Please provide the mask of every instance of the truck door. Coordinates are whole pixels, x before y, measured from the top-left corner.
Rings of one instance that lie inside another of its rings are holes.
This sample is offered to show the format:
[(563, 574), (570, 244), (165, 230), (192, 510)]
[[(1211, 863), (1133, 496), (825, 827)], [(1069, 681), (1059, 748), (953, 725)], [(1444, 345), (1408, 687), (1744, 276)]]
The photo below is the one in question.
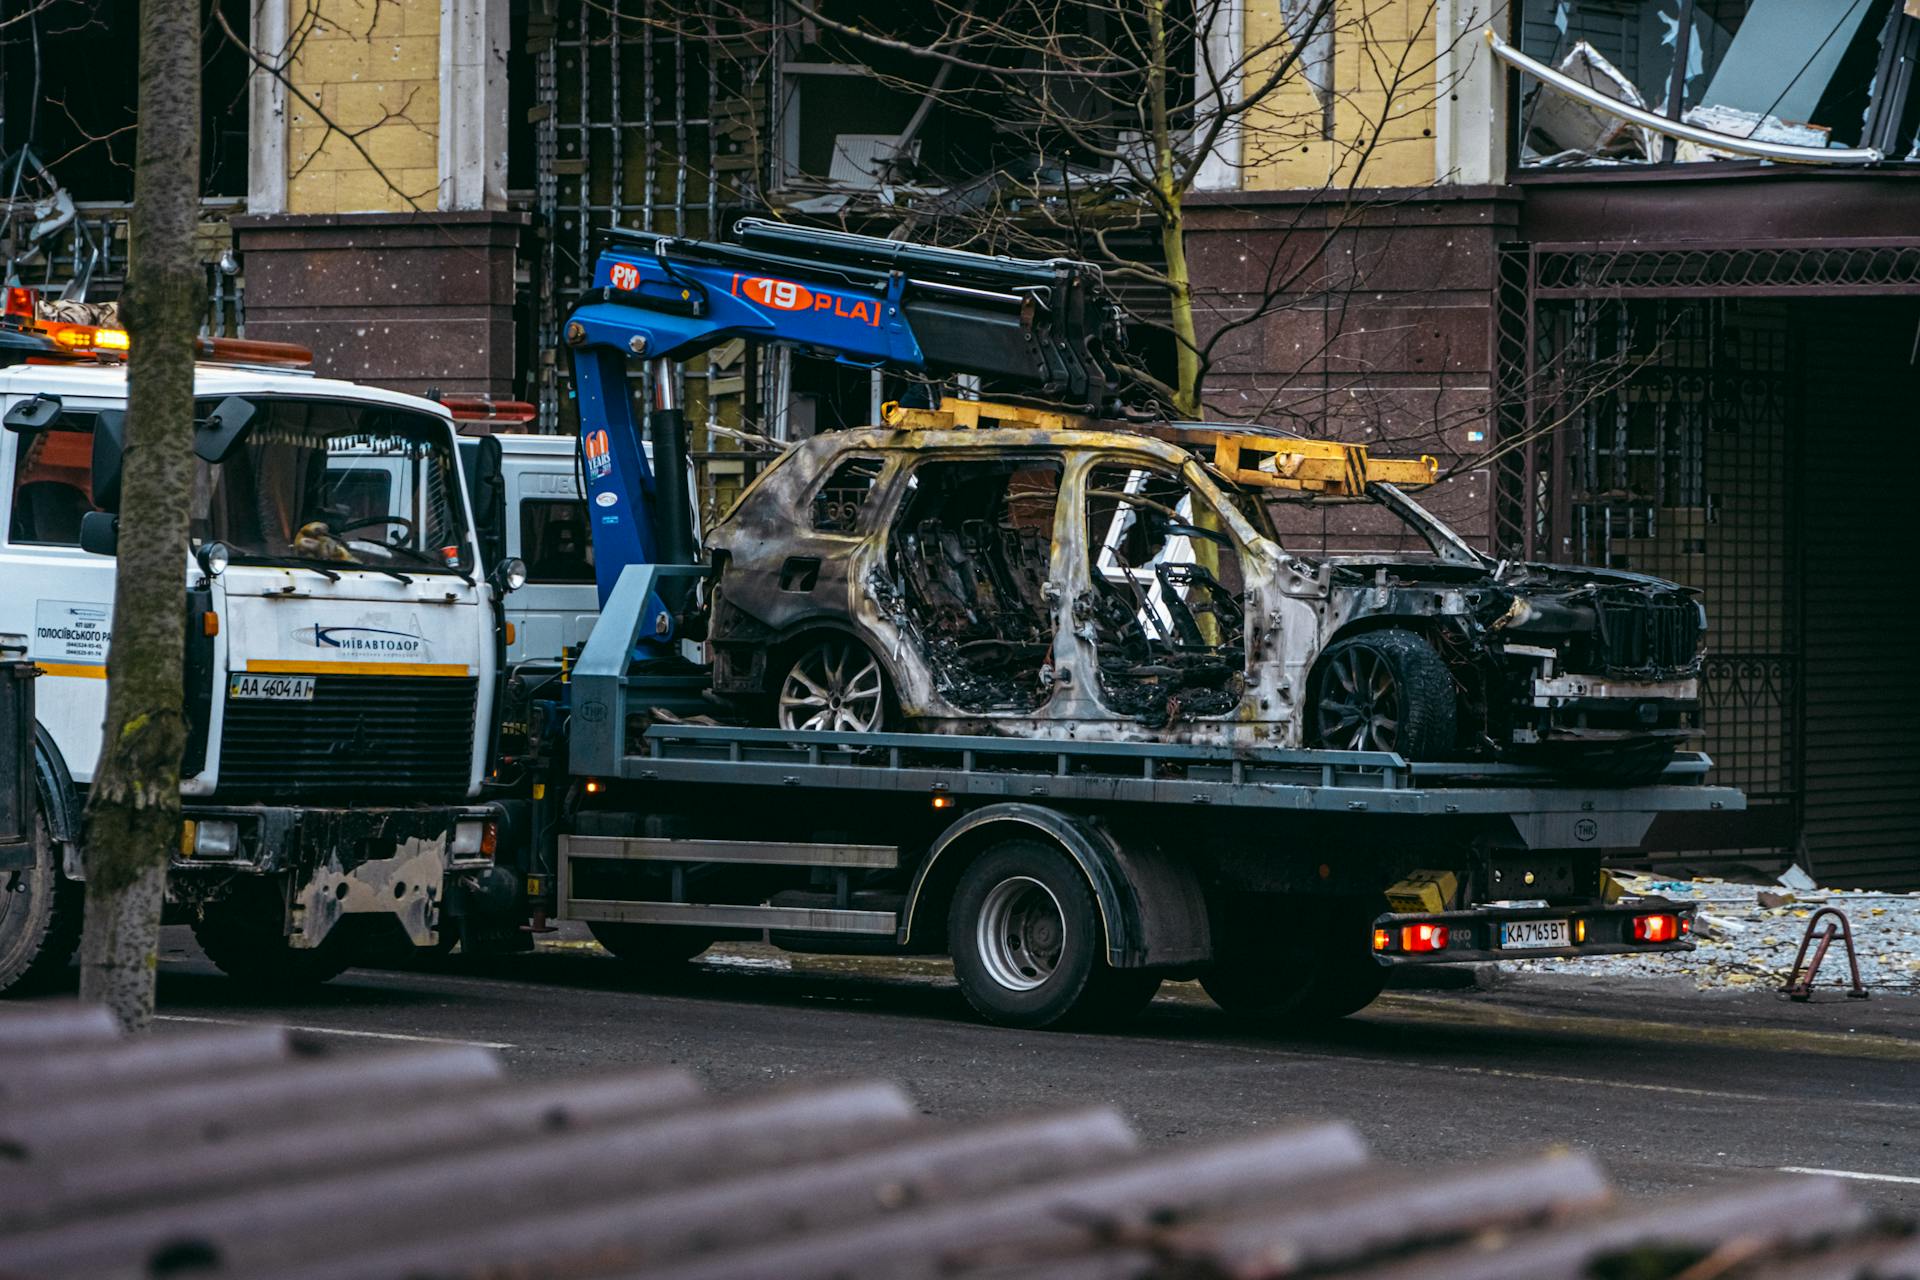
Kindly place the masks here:
[(59, 748), (76, 782), (90, 781), (97, 757), (106, 701), (106, 662), (111, 633), (115, 559), (80, 549), (81, 517), (96, 509), (90, 488), (93, 411), (69, 404), (55, 419), (41, 427), (9, 427), (0, 437), (0, 496), (5, 542), (0, 551), (6, 589), (0, 592), (0, 632), (27, 636), (28, 655), (46, 674), (37, 699), (37, 717)]
[(507, 535), (509, 554), (517, 556), (527, 565), (527, 584), (507, 598), (507, 613), (517, 632), (508, 652), (509, 663), (559, 658), (567, 647), (583, 644), (599, 613), (592, 545), (586, 503), (581, 499), (569, 459), (555, 459), (553, 466), (515, 466), (509, 459), (510, 495)]

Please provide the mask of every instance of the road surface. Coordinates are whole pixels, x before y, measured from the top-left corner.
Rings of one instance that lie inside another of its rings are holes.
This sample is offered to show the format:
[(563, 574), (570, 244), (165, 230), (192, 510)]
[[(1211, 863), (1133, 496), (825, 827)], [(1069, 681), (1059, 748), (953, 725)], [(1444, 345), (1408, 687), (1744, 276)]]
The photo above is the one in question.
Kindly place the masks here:
[(929, 1113), (958, 1119), (1103, 1101), (1119, 1108), (1151, 1144), (1216, 1139), (1305, 1117), (1342, 1116), (1356, 1124), (1383, 1159), (1408, 1164), (1474, 1161), (1561, 1144), (1592, 1149), (1628, 1190), (1651, 1195), (1704, 1187), (1755, 1171), (1819, 1169), (1857, 1175), (1856, 1190), (1879, 1206), (1920, 1217), (1920, 1001), (1907, 996), (1848, 1001), (1837, 990), (1806, 1006), (1761, 993), (1697, 993), (1670, 985), (1532, 976), (1484, 991), (1396, 991), (1344, 1024), (1295, 1034), (1249, 1031), (1219, 1015), (1192, 984), (1172, 984), (1126, 1033), (1027, 1032), (992, 1028), (972, 1020), (943, 962), (790, 957), (763, 947), (728, 947), (666, 981), (642, 981), (588, 943), (564, 943), (477, 970), (454, 959), (425, 970), (355, 970), (330, 985), (276, 1006), (242, 996), (194, 948), (185, 930), (167, 929), (159, 988), (163, 1025), (275, 1020), (323, 1034), (372, 1040), (449, 1039), (495, 1045), (517, 1074), (578, 1073), (644, 1065), (684, 1065), (719, 1091), (833, 1077), (887, 1077), (904, 1083)]

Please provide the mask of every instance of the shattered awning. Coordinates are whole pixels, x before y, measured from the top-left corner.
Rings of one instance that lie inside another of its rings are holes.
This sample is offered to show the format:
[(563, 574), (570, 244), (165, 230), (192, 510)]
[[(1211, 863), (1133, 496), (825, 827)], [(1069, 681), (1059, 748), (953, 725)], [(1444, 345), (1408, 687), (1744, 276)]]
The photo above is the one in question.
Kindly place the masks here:
[(1595, 166), (1744, 159), (1831, 165), (1862, 165), (1920, 157), (1920, 101), (1910, 69), (1920, 54), (1920, 19), (1895, 0), (1759, 0), (1737, 5), (1713, 0), (1668, 0), (1630, 12), (1600, 0), (1531, 0), (1520, 7), (1511, 44), (1490, 28), (1487, 36), (1497, 57), (1532, 80), (1522, 95), (1518, 126), (1523, 167)]

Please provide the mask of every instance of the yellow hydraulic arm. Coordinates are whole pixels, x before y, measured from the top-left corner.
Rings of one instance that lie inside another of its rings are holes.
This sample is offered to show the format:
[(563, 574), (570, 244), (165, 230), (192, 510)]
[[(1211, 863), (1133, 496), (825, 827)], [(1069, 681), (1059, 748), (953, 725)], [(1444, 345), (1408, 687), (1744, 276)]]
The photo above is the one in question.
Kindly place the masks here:
[(1067, 431), (1088, 429), (1149, 436), (1199, 452), (1221, 475), (1243, 486), (1316, 492), (1336, 496), (1361, 496), (1369, 482), (1387, 482), (1408, 488), (1432, 484), (1437, 476), (1437, 459), (1424, 455), (1416, 459), (1372, 459), (1365, 445), (1273, 435), (1214, 426), (1105, 421), (1055, 410), (985, 401), (948, 400), (938, 409), (912, 409), (889, 403), (883, 414), (888, 425), (905, 430), (979, 429), (988, 426)]
[(1244, 486), (1311, 491), (1337, 496), (1361, 496), (1369, 482), (1384, 482), (1410, 487), (1432, 484), (1437, 477), (1437, 459), (1424, 455), (1416, 459), (1372, 459), (1365, 444), (1276, 436), (1199, 426), (1166, 425), (1143, 428), (1146, 434), (1202, 450), (1211, 449), (1213, 467), (1229, 479)]

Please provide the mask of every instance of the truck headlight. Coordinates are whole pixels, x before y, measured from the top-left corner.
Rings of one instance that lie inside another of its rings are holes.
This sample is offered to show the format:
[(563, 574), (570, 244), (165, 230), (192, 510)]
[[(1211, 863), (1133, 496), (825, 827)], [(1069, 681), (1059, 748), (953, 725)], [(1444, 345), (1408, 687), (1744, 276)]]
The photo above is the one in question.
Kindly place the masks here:
[(240, 847), (238, 823), (226, 820), (201, 820), (195, 824), (192, 855), (197, 858), (222, 859), (236, 857)]
[(449, 853), (457, 857), (473, 857), (490, 856), (496, 851), (497, 839), (495, 823), (491, 820), (474, 819), (457, 821), (449, 846)]

